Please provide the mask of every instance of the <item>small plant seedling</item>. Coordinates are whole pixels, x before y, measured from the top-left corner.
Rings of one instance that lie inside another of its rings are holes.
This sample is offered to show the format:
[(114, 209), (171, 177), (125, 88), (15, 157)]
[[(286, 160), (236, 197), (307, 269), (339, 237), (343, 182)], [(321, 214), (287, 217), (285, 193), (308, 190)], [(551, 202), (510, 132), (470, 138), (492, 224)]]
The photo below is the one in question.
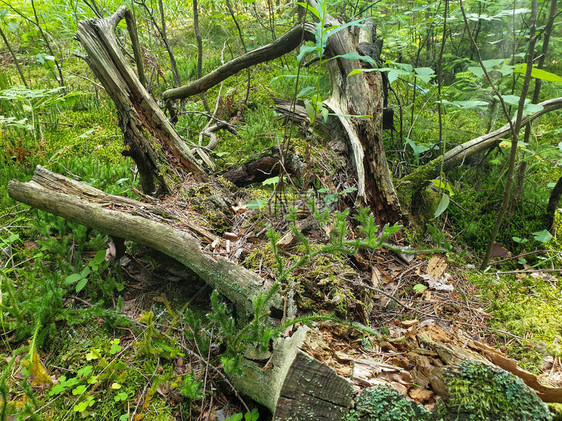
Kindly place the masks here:
[(69, 285), (76, 284), (75, 289), (77, 293), (81, 291), (86, 286), (88, 282), (88, 278), (91, 273), (98, 271), (100, 264), (104, 262), (106, 253), (105, 250), (99, 250), (95, 256), (81, 272), (72, 274), (66, 277), (64, 284)]

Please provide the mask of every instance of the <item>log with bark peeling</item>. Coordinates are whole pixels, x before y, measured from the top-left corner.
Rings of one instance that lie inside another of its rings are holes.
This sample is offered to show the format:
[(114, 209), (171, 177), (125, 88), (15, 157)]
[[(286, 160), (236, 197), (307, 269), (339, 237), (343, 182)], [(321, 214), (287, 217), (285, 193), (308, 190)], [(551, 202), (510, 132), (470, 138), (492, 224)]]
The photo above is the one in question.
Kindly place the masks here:
[[(184, 168), (200, 179), (206, 178), (205, 172), (195, 159), (183, 140), (152, 98), (124, 57), (115, 36), (115, 27), (130, 12), (122, 5), (109, 19), (98, 18), (81, 21), (78, 25), (76, 37), (84, 47), (87, 54), (86, 61), (115, 104), (119, 118), (119, 125), (124, 135), (125, 147), (123, 154), (133, 158), (138, 168), (144, 194), (154, 194), (158, 189), (160, 193), (169, 191), (172, 187), (164, 174), (170, 170), (181, 176)], [(130, 18), (127, 22), (129, 27), (134, 27)]]
[[(56, 215), (101, 231), (116, 237), (134, 241), (162, 252), (180, 262), (234, 303), (239, 310), (252, 314), (253, 309), (252, 298), (258, 294), (267, 292), (269, 285), (261, 278), (254, 273), (226, 259), (206, 254), (200, 248), (199, 241), (186, 231), (181, 229), (181, 223), (174, 227), (164, 211), (157, 206), (151, 205), (131, 199), (111, 195), (38, 166), (31, 181), (26, 183), (13, 180), (8, 183), (8, 192), (11, 198)], [(272, 307), (278, 310), (282, 309), (281, 299), (275, 296)]]

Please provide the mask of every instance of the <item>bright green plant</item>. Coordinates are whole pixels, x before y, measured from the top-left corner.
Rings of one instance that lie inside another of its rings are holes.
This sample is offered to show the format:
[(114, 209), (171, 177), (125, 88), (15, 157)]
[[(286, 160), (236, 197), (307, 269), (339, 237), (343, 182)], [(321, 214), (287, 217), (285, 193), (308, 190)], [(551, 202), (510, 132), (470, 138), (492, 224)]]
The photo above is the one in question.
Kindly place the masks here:
[(76, 284), (75, 289), (77, 293), (81, 291), (85, 287), (88, 282), (89, 276), (94, 273), (100, 270), (100, 266), (105, 260), (106, 253), (105, 250), (99, 250), (95, 256), (81, 272), (72, 274), (66, 277), (64, 281), (64, 285), (71, 285)]
[(225, 420), (226, 421), (258, 421), (259, 417), (259, 414), (257, 408), (255, 408), (250, 412), (248, 412), (244, 414), (240, 413), (238, 413), (234, 414)]

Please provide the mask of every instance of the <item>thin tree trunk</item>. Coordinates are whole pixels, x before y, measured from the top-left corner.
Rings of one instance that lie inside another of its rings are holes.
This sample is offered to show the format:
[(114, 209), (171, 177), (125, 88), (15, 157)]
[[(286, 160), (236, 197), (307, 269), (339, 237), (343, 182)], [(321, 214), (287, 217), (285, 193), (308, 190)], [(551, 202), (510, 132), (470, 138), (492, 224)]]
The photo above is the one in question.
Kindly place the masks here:
[[(537, 0), (533, 0), (529, 29), (530, 37), (527, 56), (527, 68), (518, 106), (517, 115), (512, 136), (511, 147), (508, 170), (506, 177), (506, 182), (504, 195), (501, 207), (498, 213), (494, 227), (489, 240), (486, 252), (480, 267), (482, 271), (487, 267), (498, 234), (505, 214), (509, 206), (511, 195), (511, 190), (514, 174), (515, 162), (518, 148), (519, 136), (523, 114), (523, 110), (531, 78), (531, 72), (533, 67), (534, 49), (536, 41), (536, 36), (535, 32), (536, 28)], [(464, 13), (461, 0), (461, 9)], [(479, 60), (482, 65), (480, 56)]]
[[(537, 61), (537, 69), (543, 69), (547, 53), (551, 34), (557, 9), (557, 0), (551, 0), (551, 5), (547, 24), (544, 30), (544, 38), (541, 53)], [(513, 197), (513, 204), (516, 204), (519, 200), (522, 193), (527, 165), (527, 161), (522, 161), (518, 167), (516, 188)], [(542, 79), (535, 79), (535, 86), (531, 102), (535, 105), (538, 101), (542, 84)], [(527, 123), (525, 127), (524, 142), (528, 144), (530, 139), (531, 129), (530, 123)]]
[[(202, 36), (201, 36), (199, 24), (199, 18), (198, 5), (197, 0), (193, 0), (193, 16), (194, 30), (197, 42), (197, 48), (198, 52), (197, 61), (197, 69), (198, 79), (202, 79), (203, 53)], [(206, 97), (205, 92), (201, 92), (200, 97), (204, 105), (206, 111), (210, 114), (210, 107)]]
[(20, 66), (16, 55), (12, 48), (1, 27), (0, 28), (0, 35), (4, 42), (13, 59), (14, 63), (22, 81), (22, 82), (27, 89), (28, 85), (21, 68)]

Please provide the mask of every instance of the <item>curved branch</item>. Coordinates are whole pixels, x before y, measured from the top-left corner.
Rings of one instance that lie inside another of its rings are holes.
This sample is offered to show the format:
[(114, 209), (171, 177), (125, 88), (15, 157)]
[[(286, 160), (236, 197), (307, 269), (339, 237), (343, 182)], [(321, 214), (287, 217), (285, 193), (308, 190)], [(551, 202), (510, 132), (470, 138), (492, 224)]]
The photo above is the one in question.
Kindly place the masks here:
[(163, 94), (163, 100), (174, 100), (186, 98), (196, 94), (204, 92), (209, 89), (242, 70), (254, 65), (272, 60), (288, 53), (298, 47), (303, 39), (308, 40), (313, 40), (313, 35), (305, 30), (301, 25), (295, 27), (276, 40), (269, 44), (249, 52), (219, 67), (205, 76), (187, 85), (165, 91)]

